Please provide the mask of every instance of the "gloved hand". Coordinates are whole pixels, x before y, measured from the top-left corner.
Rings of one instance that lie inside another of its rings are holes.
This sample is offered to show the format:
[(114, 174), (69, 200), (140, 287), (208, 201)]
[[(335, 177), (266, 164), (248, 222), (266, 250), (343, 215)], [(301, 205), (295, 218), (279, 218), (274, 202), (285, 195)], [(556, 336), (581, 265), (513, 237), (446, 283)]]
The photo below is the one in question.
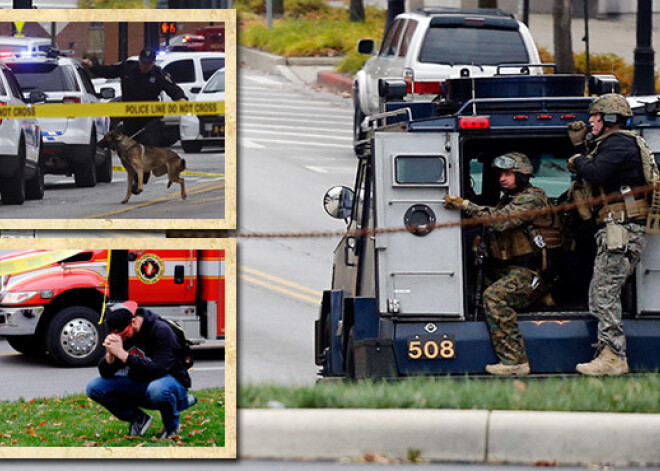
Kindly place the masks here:
[(466, 204), (470, 202), (456, 195), (447, 195), (444, 199), (444, 207), (451, 210), (454, 209), (465, 209)]
[(584, 144), (585, 137), (589, 129), (585, 122), (581, 121), (575, 121), (567, 124), (567, 132), (570, 139), (573, 145), (577, 147)]
[(582, 157), (582, 154), (575, 154), (569, 158), (567, 162), (567, 167), (570, 172), (575, 173), (577, 172), (577, 169), (575, 165), (575, 161), (578, 157)]

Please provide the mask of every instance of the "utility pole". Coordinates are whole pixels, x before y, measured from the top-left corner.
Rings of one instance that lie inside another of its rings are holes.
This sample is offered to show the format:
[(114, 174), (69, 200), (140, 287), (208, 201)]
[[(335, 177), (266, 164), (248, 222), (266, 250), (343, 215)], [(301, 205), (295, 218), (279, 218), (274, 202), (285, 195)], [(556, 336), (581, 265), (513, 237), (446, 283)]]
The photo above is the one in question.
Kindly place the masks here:
[(652, 0), (638, 0), (637, 5), (637, 30), (636, 34), (637, 42), (637, 46), (634, 52), (634, 74), (632, 95), (652, 95), (656, 94), (654, 80), (654, 51), (652, 47)]

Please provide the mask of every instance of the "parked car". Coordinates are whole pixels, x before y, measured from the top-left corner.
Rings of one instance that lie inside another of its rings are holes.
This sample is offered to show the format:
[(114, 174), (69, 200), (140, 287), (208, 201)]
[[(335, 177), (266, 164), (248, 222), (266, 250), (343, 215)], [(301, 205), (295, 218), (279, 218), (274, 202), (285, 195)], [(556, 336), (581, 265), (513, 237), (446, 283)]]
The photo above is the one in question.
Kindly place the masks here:
[[(97, 143), (109, 130), (109, 117), (61, 117), (57, 118), (38, 119), (43, 138), (44, 150), (44, 168), (46, 173), (73, 175), (77, 187), (94, 187), (97, 181), (109, 183), (112, 179), (112, 163), (110, 149), (97, 149)], [(114, 90), (104, 89), (98, 96), (86, 71), (77, 60), (65, 57), (45, 57), (23, 58), (18, 57), (4, 61), (16, 77), (26, 97), (33, 91), (45, 92), (45, 103), (98, 103), (100, 97), (109, 98), (114, 95)]]
[[(365, 134), (359, 127), (364, 118), (380, 111), (378, 86), (380, 78), (404, 78), (408, 84), (408, 99), (429, 101), (436, 98), (442, 91), (441, 82), (448, 78), (464, 76), (490, 76), (500, 73), (512, 72), (512, 64), (540, 64), (540, 57), (528, 28), (509, 14), (497, 9), (469, 9), (435, 8), (400, 14), (395, 18), (380, 47), (379, 52), (375, 53), (375, 42), (369, 38), (358, 41), (358, 52), (374, 55), (355, 76), (353, 86), (354, 114), (354, 144), (365, 138)], [(542, 73), (542, 68), (529, 68), (530, 73)]]
[(52, 42), (50, 38), (24, 37), (0, 36), (0, 57), (11, 57), (17, 55), (36, 55), (39, 53), (47, 53), (52, 46), (53, 48)]
[[(21, 204), (27, 199), (42, 199), (44, 195), (44, 177), (42, 151), (42, 140), (39, 126), (36, 119), (27, 118), (19, 119), (0, 119), (0, 195), (3, 204)], [(15, 105), (25, 105), (24, 97), (16, 79), (7, 66), (0, 64), (0, 106)], [(38, 94), (32, 94), (32, 99), (39, 102)]]
[[(224, 147), (225, 131), (225, 115), (209, 116), (183, 115), (180, 120), (180, 130), (181, 144), (184, 152), (191, 153), (199, 152), (203, 146), (214, 145), (219, 145)], [(215, 72), (195, 97), (192, 101), (224, 101), (225, 97), (225, 69), (224, 68)], [(194, 87), (191, 92), (197, 91)]]

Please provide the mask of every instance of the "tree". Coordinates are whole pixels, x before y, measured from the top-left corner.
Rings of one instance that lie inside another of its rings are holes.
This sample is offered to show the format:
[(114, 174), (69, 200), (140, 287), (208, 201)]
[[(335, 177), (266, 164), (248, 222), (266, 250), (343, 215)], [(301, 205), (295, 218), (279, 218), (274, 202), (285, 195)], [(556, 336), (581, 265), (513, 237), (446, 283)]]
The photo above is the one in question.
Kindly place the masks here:
[(365, 16), (365, 11), (364, 4), (363, 0), (350, 0), (350, 22), (364, 22), (366, 17)]
[(554, 0), (553, 13), (553, 17), (554, 55), (558, 73), (571, 74), (575, 73), (575, 66), (572, 47), (571, 24), (571, 0)]
[(478, 8), (497, 8), (497, 0), (478, 0)]
[(284, 13), (284, 1), (282, 0), (272, 0), (272, 12), (274, 16), (282, 16)]

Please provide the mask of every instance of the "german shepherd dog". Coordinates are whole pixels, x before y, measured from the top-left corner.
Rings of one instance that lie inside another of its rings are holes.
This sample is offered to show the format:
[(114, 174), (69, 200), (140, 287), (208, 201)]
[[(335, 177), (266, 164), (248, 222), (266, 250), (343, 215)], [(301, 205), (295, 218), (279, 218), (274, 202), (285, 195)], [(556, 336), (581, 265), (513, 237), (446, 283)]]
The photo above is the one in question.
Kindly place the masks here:
[(173, 183), (179, 183), (181, 187), (181, 197), (185, 200), (187, 196), (184, 181), (180, 174), (186, 167), (185, 160), (180, 158), (178, 154), (166, 148), (145, 146), (116, 130), (112, 130), (106, 134), (99, 144), (108, 146), (116, 151), (128, 175), (128, 189), (125, 197), (121, 203), (127, 203), (132, 192), (132, 183), (137, 173), (137, 190), (134, 194), (140, 194), (143, 190), (143, 177), (144, 173), (152, 171), (156, 178), (167, 173), (169, 180), (167, 188)]

